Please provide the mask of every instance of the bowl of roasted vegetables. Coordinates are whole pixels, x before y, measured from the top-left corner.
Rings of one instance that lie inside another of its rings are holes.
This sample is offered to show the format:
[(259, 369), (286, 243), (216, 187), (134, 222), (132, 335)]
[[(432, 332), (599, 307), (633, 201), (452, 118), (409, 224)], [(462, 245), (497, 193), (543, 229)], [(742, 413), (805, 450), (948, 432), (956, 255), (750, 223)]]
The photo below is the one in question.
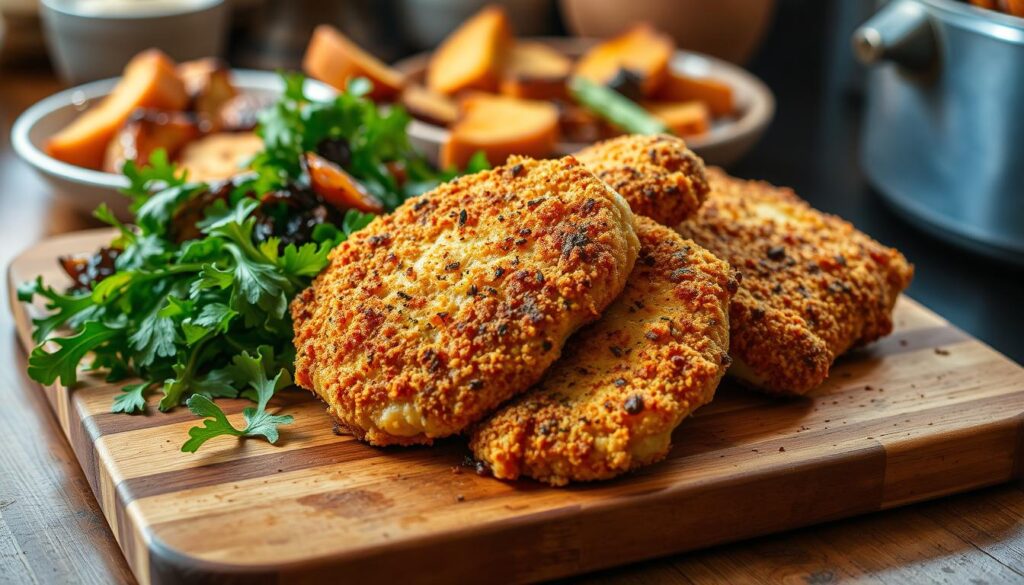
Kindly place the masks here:
[(754, 144), (772, 118), (775, 102), (769, 89), (753, 75), (733, 64), (697, 53), (678, 50), (672, 38), (648, 24), (634, 25), (612, 38), (602, 40), (571, 38), (516, 38), (504, 9), (489, 5), (461, 25), (432, 52), (411, 57), (392, 66), (380, 62), (334, 28), (322, 25), (313, 34), (303, 62), (306, 74), (339, 88), (354, 75), (373, 79), (375, 101), (400, 104), (414, 118), (409, 130), (410, 140), (442, 167), (464, 165), (476, 152), (483, 152), (492, 164), (501, 164), (510, 153), (544, 157), (573, 153), (588, 144), (623, 134), (675, 133), (708, 162), (725, 166), (740, 157)]
[[(43, 99), (25, 111), (12, 127), (12, 143), (17, 153), (51, 184), (54, 193), (87, 212), (104, 202), (122, 216), (128, 201), (116, 192), (131, 185), (122, 171), (126, 162), (145, 164), (158, 149), (193, 180), (208, 181), (226, 180), (245, 171), (249, 160), (263, 148), (263, 141), (255, 132), (259, 117), (286, 89), (280, 75), (272, 72), (231, 69), (215, 58), (176, 63), (159, 51), (148, 50), (131, 59), (121, 77), (97, 81), (69, 89)], [(338, 92), (322, 83), (306, 79), (305, 93), (315, 99), (329, 99)]]

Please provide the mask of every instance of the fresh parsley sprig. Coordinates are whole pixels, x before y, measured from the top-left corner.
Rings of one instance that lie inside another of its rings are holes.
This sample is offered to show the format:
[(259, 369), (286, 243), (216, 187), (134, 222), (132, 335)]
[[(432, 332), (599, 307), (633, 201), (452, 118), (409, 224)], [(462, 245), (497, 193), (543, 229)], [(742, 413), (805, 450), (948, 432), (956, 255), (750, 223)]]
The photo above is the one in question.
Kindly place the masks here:
[[(109, 248), (117, 250), (113, 272), (87, 290), (59, 291), (37, 279), (18, 288), (23, 302), (40, 296), (48, 313), (34, 321), (33, 339), (38, 345), (29, 355), (28, 375), (44, 384), (74, 385), (84, 361), (88, 370), (105, 372), (108, 382), (139, 378), (125, 385), (113, 401), (112, 412), (144, 413), (149, 394), (160, 391), (159, 409), (166, 412), (184, 403), (203, 423), (191, 429), (182, 451), (193, 452), (217, 436), (262, 437), (273, 444), (279, 437), (277, 426), (292, 422), (291, 416), (271, 413), (267, 407), (274, 393), (291, 384), (294, 358), (289, 302), (327, 265), (329, 250), (375, 217), (349, 209), (337, 223), (318, 223), (300, 246), (256, 230), (265, 194), (310, 187), (301, 162), (305, 152), (318, 150), (325, 142), (344, 145), (347, 171), (391, 209), (410, 197), (456, 175), (455, 170), (437, 172), (410, 146), (405, 129), (410, 117), (399, 107), (380, 109), (365, 97), (370, 88), (366, 80), (354, 80), (346, 92), (327, 102), (313, 102), (304, 95), (302, 75), (284, 75), (285, 94), (261, 116), (258, 130), (265, 147), (249, 164), (253, 172), (235, 183), (230, 193), (199, 182), (192, 182), (158, 150), (145, 167), (128, 162), (123, 170), (131, 185), (122, 192), (131, 199), (132, 225), (121, 223), (105, 205), (96, 210), (95, 216), (118, 231)], [(214, 399), (243, 397), (256, 403), (243, 411), (244, 427), (236, 428)], [(486, 169), (487, 160), (479, 156), (467, 171)]]

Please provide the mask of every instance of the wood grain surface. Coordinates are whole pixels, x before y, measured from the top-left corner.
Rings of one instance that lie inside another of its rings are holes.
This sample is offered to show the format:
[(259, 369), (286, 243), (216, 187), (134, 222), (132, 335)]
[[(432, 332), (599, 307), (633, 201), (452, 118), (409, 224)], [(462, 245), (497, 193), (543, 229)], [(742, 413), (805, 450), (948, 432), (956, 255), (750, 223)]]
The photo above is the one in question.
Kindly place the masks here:
[[(810, 397), (777, 402), (725, 384), (715, 402), (697, 412), (674, 436), (675, 446), (667, 461), (616, 481), (561, 490), (527, 481), (509, 483), (479, 476), (461, 465), (467, 451), (463, 441), (451, 440), (433, 448), (377, 449), (334, 434), (323, 407), (304, 392), (285, 392), (277, 405), (296, 416), (276, 447), (263, 442), (217, 439), (196, 456), (177, 450), (195, 419), (183, 409), (132, 417), (108, 413), (117, 388), (88, 377), (76, 389), (52, 388), (46, 394), (120, 545), (140, 582), (167, 582), (183, 578), (217, 581), (237, 574), (256, 581), (312, 580), (341, 569), (349, 577), (377, 581), (408, 578), (428, 570), (438, 581), (470, 581), (497, 565), (507, 581), (526, 581), (567, 575), (901, 505), (1006, 481), (1019, 472), (1024, 404), (1024, 369), (905, 298), (897, 305), (897, 331), (885, 340), (841, 359), (828, 383)], [(87, 232), (50, 239), (14, 260), (8, 274), (12, 284), (38, 274), (56, 282), (55, 254), (94, 248), (107, 234)], [(27, 342), (27, 312), (14, 305), (19, 334)], [(237, 419), (245, 402), (225, 400), (225, 410)]]

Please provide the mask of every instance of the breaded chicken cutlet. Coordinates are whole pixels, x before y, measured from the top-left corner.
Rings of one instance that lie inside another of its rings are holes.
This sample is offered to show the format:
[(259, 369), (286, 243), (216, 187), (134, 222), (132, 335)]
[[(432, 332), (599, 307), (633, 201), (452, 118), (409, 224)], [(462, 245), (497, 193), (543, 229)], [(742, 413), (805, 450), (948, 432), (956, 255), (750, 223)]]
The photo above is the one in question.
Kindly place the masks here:
[(703, 161), (687, 148), (682, 138), (666, 135), (625, 135), (597, 143), (578, 152), (575, 156), (594, 172), (596, 176), (617, 191), (626, 199), (634, 213), (649, 217), (664, 225), (675, 225), (695, 212), (706, 198), (709, 188), (705, 175)]
[(677, 231), (732, 264), (742, 275), (742, 285), (730, 308), (732, 366), (730, 374), (755, 387), (773, 393), (805, 393), (824, 382), (836, 357), (855, 346), (868, 343), (890, 333), (893, 326), (891, 313), (898, 296), (909, 284), (914, 270), (901, 253), (876, 242), (842, 219), (814, 210), (790, 190), (730, 177), (719, 169), (710, 168), (706, 171), (712, 188), (707, 200), (693, 217), (677, 226)]
[(732, 268), (703, 248), (647, 218), (635, 218), (641, 246), (639, 257), (623, 292), (599, 320), (578, 332), (566, 345), (563, 357), (555, 363), (537, 386), (500, 409), (474, 429), (470, 444), (476, 458), (486, 463), (498, 478), (511, 479), (524, 475), (559, 486), (570, 481), (606, 479), (662, 459), (669, 451), (672, 430), (692, 411), (710, 401), (729, 363), (728, 306), (738, 286)]
[(295, 331), (296, 383), (317, 393), (342, 428), (375, 445), (430, 443), (433, 439), (458, 433), (506, 400), (533, 385), (559, 356), (566, 339), (579, 327), (597, 318), (622, 290), (636, 258), (638, 245), (628, 204), (571, 156), (543, 162), (520, 158), (503, 167), (454, 180), (403, 204), (391, 215), (380, 217), (331, 252), (329, 265), (291, 305)]

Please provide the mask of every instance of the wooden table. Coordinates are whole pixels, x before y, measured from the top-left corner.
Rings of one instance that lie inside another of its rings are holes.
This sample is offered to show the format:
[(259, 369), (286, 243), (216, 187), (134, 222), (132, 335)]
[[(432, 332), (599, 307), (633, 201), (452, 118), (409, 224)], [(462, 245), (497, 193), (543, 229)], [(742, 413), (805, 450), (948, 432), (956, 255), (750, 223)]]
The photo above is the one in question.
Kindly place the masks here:
[[(1019, 486), (1009, 485), (902, 509), (630, 566), (579, 578), (580, 583), (721, 583), (762, 582), (825, 583), (848, 581), (876, 583), (1019, 583), (1024, 581), (1024, 493)], [(47, 408), (37, 386), (24, 376), (24, 355), (17, 345), (10, 316), (5, 309), (0, 315), (0, 428), (4, 432), (0, 467), (0, 583), (133, 583), (133, 578), (99, 510), (74, 457)], [(47, 235), (95, 226), (95, 222), (48, 196), (46, 186), (11, 151), (8, 136), (13, 118), (32, 102), (59, 88), (48, 72), (0, 71), (0, 260), (5, 266), (17, 252)]]

